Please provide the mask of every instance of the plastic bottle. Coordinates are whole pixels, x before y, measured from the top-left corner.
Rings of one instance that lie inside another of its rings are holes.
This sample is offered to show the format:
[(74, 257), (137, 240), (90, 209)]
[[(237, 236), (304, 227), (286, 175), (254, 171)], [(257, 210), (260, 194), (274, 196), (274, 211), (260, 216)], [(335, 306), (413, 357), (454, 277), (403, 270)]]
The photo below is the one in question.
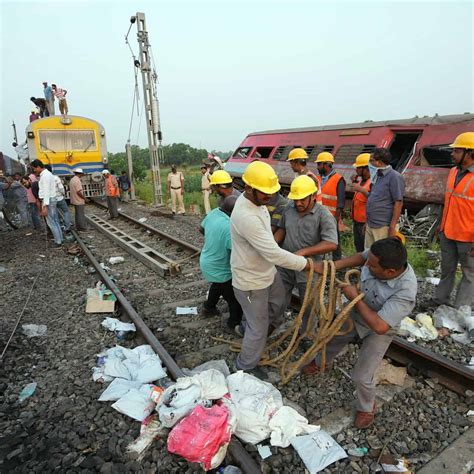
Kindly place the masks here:
[(32, 382), (24, 387), (20, 393), (19, 398), (19, 402), (23, 402), (23, 401), (31, 396), (35, 391), (37, 386), (37, 382)]

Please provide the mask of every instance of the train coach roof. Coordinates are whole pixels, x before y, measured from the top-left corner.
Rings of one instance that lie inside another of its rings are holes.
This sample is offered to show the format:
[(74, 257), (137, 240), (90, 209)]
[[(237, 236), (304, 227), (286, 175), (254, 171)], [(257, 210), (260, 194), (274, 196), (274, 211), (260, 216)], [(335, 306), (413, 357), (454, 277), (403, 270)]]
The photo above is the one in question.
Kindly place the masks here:
[(317, 131), (341, 130), (350, 129), (380, 127), (393, 127), (419, 125), (438, 125), (459, 123), (474, 120), (474, 114), (468, 113), (463, 114), (447, 115), (441, 116), (437, 115), (420, 117), (416, 116), (409, 119), (405, 119), (382, 121), (373, 121), (369, 120), (364, 122), (344, 124), (310, 127), (286, 129), (280, 129), (261, 131), (250, 133), (249, 136), (258, 135), (284, 133), (291, 133)]

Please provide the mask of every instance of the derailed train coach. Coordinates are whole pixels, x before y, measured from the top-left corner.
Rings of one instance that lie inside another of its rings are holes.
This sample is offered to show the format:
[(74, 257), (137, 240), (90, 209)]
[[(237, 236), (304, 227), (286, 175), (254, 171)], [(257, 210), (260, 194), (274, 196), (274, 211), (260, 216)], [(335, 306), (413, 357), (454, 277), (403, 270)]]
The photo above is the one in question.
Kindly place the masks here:
[[(406, 184), (404, 203), (405, 209), (411, 213), (417, 212), (424, 225), (422, 231), (417, 230), (420, 238), (432, 237), (441, 212), (447, 175), (452, 165), (449, 146), (458, 134), (468, 131), (474, 131), (474, 113), (416, 118), (375, 122), (369, 121), (358, 123), (291, 129), (274, 130), (250, 133), (242, 142), (227, 162), (225, 168), (238, 182), (246, 166), (256, 159), (267, 162), (275, 169), (282, 186), (288, 188), (295, 175), (286, 159), (290, 151), (297, 147), (304, 148), (308, 155), (308, 168), (317, 173), (315, 159), (320, 152), (327, 151), (333, 154), (335, 159), (334, 168), (346, 179), (348, 198), (353, 195), (351, 177), (355, 173), (352, 165), (359, 153), (370, 153), (377, 147), (389, 148), (392, 156), (391, 166), (404, 176)], [(406, 226), (415, 225), (414, 221), (405, 214)]]

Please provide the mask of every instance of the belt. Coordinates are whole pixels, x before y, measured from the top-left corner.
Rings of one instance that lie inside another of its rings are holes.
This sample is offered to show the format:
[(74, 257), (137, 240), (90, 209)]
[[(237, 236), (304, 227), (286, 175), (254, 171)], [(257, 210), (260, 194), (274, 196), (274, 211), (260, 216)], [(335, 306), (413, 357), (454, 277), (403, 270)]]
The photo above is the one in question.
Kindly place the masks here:
[(181, 185), (180, 187), (175, 187), (171, 186), (171, 189), (176, 190), (181, 189)]

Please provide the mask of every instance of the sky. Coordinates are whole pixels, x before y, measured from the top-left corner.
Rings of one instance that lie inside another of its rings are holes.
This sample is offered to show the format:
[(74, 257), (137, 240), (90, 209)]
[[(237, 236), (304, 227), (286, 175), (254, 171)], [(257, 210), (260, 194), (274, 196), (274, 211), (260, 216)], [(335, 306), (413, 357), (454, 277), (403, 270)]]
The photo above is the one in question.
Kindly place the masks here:
[[(54, 82), (68, 91), (69, 113), (95, 119), (105, 126), (110, 152), (123, 151), (131, 127), (130, 142), (147, 147), (145, 125), (136, 112), (131, 115), (134, 91), (134, 69), (131, 52), (125, 41), (131, 18), (137, 11), (144, 11), (159, 82), (157, 86), (164, 145), (182, 141), (195, 147), (225, 151), (235, 149), (248, 133), (261, 130), (404, 118), (427, 115), (474, 112), (473, 85), (473, 2), (467, 1), (330, 1), (307, 0), (133, 1), (42, 1), (0, 0), (1, 56), (0, 151), (12, 156), (12, 119), (16, 123), (20, 140), (24, 135), (32, 105), (30, 96), (43, 97), (42, 81)], [(129, 36), (130, 47), (137, 56), (136, 25), (132, 25)], [(140, 81), (140, 107), (143, 93)]]

